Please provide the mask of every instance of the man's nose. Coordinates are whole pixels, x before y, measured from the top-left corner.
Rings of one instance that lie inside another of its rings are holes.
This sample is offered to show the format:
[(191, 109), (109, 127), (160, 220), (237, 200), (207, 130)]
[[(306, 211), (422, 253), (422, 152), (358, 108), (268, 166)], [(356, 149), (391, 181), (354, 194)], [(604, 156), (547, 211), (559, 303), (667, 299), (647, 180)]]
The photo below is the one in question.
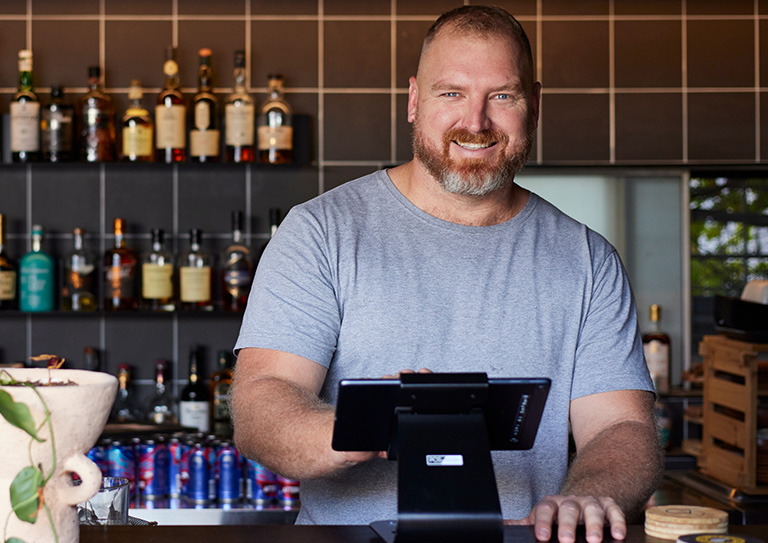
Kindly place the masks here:
[(484, 98), (480, 99), (471, 99), (467, 101), (463, 125), (469, 130), (476, 133), (490, 128), (491, 124), (490, 118), (488, 117), (487, 102)]

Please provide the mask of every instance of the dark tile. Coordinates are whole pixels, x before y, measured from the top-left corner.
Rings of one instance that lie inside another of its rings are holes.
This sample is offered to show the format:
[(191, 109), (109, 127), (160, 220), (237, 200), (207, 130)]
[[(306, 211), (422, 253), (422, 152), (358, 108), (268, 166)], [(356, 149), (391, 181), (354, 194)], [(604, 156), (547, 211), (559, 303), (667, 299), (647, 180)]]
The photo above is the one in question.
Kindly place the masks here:
[[(333, 88), (360, 87), (390, 87), (390, 62), (391, 54), (389, 22), (379, 21), (326, 21), (324, 29), (324, 86)], [(350, 43), (354, 43), (355, 47), (350, 47)]]
[(4, 0), (0, 12), (5, 15), (26, 14), (28, 1), (26, 0)]
[(615, 22), (615, 86), (620, 87), (680, 87), (682, 82), (682, 28), (679, 21), (624, 21), (620, 20)]
[[(199, 65), (199, 49), (204, 48), (210, 48), (213, 56), (212, 65), (214, 72), (214, 87), (232, 87), (234, 83), (233, 78), (233, 60), (235, 50), (245, 50), (245, 33), (246, 21), (190, 20), (181, 20), (178, 24), (178, 40), (181, 45), (177, 52), (182, 87), (197, 87), (197, 77)], [(156, 72), (162, 75), (162, 65), (155, 66)]]
[[(245, 0), (232, 0), (225, 2), (221, 2), (211, 3), (210, 0), (178, 0), (178, 11), (179, 15), (206, 15), (208, 14), (220, 16), (225, 15), (245, 15)], [(181, 39), (179, 43), (185, 43)]]
[(323, 7), (325, 16), (344, 15), (373, 15), (377, 16), (390, 15), (391, 9), (391, 0), (368, 0), (364, 2), (357, 0), (324, 0)]
[(389, 94), (356, 95), (352, 94), (325, 94), (324, 136), (325, 140), (325, 160), (389, 160), (390, 155), (391, 108)]
[(129, 2), (122, 0), (105, 0), (105, 13), (108, 15), (171, 15), (173, 11), (173, 0), (132, 0)]
[(20, 234), (26, 232), (27, 228), (27, 167), (20, 165), (2, 165), (0, 169), (0, 213), (4, 215), (6, 223), (7, 234)]
[(347, 182), (369, 174), (374, 172), (377, 168), (370, 166), (327, 166), (324, 171), (324, 188), (325, 192), (329, 191)]
[(683, 128), (682, 113), (682, 95), (678, 93), (660, 94), (651, 93), (647, 94), (617, 94), (615, 98), (616, 102), (616, 147), (615, 158), (619, 161), (645, 160), (662, 161), (678, 161), (682, 159)]
[[(87, 86), (87, 68), (91, 65), (99, 65), (99, 21), (53, 20), (34, 20), (32, 24), (35, 78), (39, 86), (63, 85), (68, 86)], [(71, 36), (77, 36), (78, 40), (73, 40)]]
[(688, 159), (693, 160), (736, 160), (753, 161), (755, 156), (755, 97), (753, 93), (689, 93), (688, 98)]
[(128, 165), (116, 164), (107, 164), (106, 169), (105, 194), (105, 218), (107, 231), (111, 233), (113, 220), (118, 217), (125, 219), (129, 233), (147, 233), (153, 228), (161, 228), (168, 232), (173, 232), (173, 166), (163, 164), (149, 165), (132, 164)]
[(682, 2), (663, 0), (643, 0), (641, 3), (636, 0), (614, 0), (614, 15), (679, 15), (682, 11)]
[(398, 21), (396, 28), (396, 86), (400, 88), (407, 88), (409, 84), (409, 78), (416, 75), (423, 41), (428, 29), (433, 24), (429, 21)]
[(291, 92), (289, 88), (285, 96), (294, 112), (294, 163), (298, 165), (308, 165), (317, 159), (319, 138), (317, 121), (319, 106), (317, 93), (311, 93)]
[(542, 154), (544, 163), (561, 161), (576, 162), (605, 161), (610, 158), (609, 149), (610, 140), (609, 129), (609, 99), (607, 94), (545, 94), (542, 98), (541, 120), (538, 128), (542, 133)]
[(688, 16), (695, 15), (751, 15), (754, 11), (754, 0), (730, 0), (726, 3), (721, 0), (697, 0), (692, 2), (690, 1), (686, 2), (686, 11)]
[(591, 88), (596, 87), (600, 88), (607, 87), (609, 83), (609, 62), (608, 23), (600, 21), (545, 21), (543, 25), (542, 73), (540, 77), (545, 88), (562, 87)]
[(91, 14), (99, 14), (99, 0), (79, 0), (76, 2), (62, 2), (58, 0), (35, 0), (32, 6), (33, 15), (68, 15)]
[(84, 228), (89, 232), (100, 232), (100, 199), (99, 166), (91, 164), (55, 164), (45, 165), (33, 166), (32, 192), (32, 224), (43, 224), (49, 233), (70, 233), (74, 227)]
[(528, 38), (531, 49), (534, 74), (534, 79), (539, 80), (541, 74), (537, 73), (537, 25), (535, 21), (523, 21), (521, 24)]
[[(536, 16), (537, 12), (537, 0), (502, 0), (492, 2), (492, 4), (503, 8), (516, 17), (527, 16)], [(487, 4), (483, 1), (471, 2), (471, 4)]]
[(206, 382), (212, 372), (216, 370), (216, 355), (219, 350), (232, 351), (240, 329), (242, 315), (236, 314), (219, 314), (209, 317), (192, 317), (180, 316), (178, 326), (179, 376), (185, 380), (189, 370), (189, 354), (194, 345), (201, 347), (199, 361), (201, 365), (200, 371)]
[(192, 228), (199, 228), (208, 233), (229, 233), (231, 229), (230, 215), (233, 210), (246, 211), (246, 170), (244, 166), (220, 164), (199, 167), (191, 165), (179, 168), (178, 199), (178, 207), (179, 211), (178, 226), (180, 232), (185, 232)]
[(318, 4), (317, 0), (291, 0), (289, 3), (284, 0), (251, 0), (251, 16), (270, 15), (316, 15), (318, 12)]
[(408, 122), (407, 117), (408, 94), (398, 94), (396, 100), (396, 145), (395, 156), (397, 161), (402, 162), (410, 160), (413, 156), (412, 147), (412, 124)]
[(83, 369), (83, 351), (86, 346), (99, 346), (99, 320), (97, 316), (55, 316), (36, 317), (32, 318), (31, 338), (32, 356), (47, 353), (55, 354), (66, 359), (64, 367), (72, 369)]
[[(3, 53), (0, 57), (0, 86), (7, 87), (15, 89), (18, 84), (18, 51), (26, 48), (26, 26), (24, 21), (6, 20), (0, 21), (0, 49)], [(37, 77), (37, 59), (33, 57), (33, 72)], [(7, 112), (7, 106), (2, 111)]]
[[(281, 21), (278, 25), (273, 21), (253, 21), (251, 34), (252, 38), (251, 59), (251, 86), (258, 88), (266, 88), (268, 74), (278, 73), (284, 76), (286, 88), (295, 87), (308, 87), (313, 88), (318, 86), (318, 37), (317, 21)], [(280, 43), (281, 47), (275, 47), (275, 43)]]
[[(768, 81), (768, 55), (761, 53), (760, 54), (759, 71), (760, 81), (764, 83), (764, 82)], [(765, 48), (765, 44), (768, 44), (768, 21), (761, 20), (759, 24), (759, 34), (758, 38), (761, 45)], [(766, 7), (768, 10), (768, 3)]]
[(26, 363), (27, 357), (26, 317), (21, 317), (15, 314), (13, 317), (0, 314), (0, 346), (0, 364), (7, 364), (19, 362)]
[(732, 20), (688, 20), (687, 28), (688, 87), (732, 87), (753, 86), (755, 81), (754, 66), (754, 25), (752, 21)]
[(434, 16), (435, 20), (439, 15), (463, 4), (456, 0), (421, 0), (417, 1), (409, 0), (396, 0), (396, 11), (397, 15), (425, 15)]
[[(161, 358), (173, 361), (173, 328), (172, 317), (168, 315), (159, 316), (142, 314), (108, 315), (105, 319), (105, 342), (106, 348), (103, 354), (102, 368), (109, 373), (116, 374), (118, 364), (127, 363), (133, 365), (132, 379), (154, 379), (154, 360)], [(141, 337), (141, 341), (136, 340)]]
[(577, 15), (581, 16), (586, 15), (608, 15), (609, 11), (609, 0), (581, 0), (577, 2), (570, 0), (542, 0), (542, 14), (546, 16), (549, 15)]
[[(760, 118), (761, 134), (768, 134), (768, 107), (763, 106), (768, 103), (768, 93), (761, 93), (760, 96), (761, 104), (760, 113), (761, 117)], [(768, 160), (768, 137), (761, 137), (760, 152), (761, 160), (765, 161)]]
[(266, 235), (269, 231), (269, 208), (276, 207), (280, 209), (283, 217), (293, 206), (313, 198), (319, 194), (318, 181), (318, 172), (316, 168), (276, 167), (259, 166), (253, 168), (251, 184), (251, 206), (252, 212), (251, 233), (264, 235), (255, 237), (254, 246), (259, 246), (258, 239), (266, 239)]
[[(163, 87), (164, 83), (163, 65), (166, 55), (166, 49), (172, 42), (172, 23), (168, 21), (129, 21), (111, 20), (106, 22), (105, 30), (106, 42), (105, 48), (106, 62), (106, 87), (129, 87), (131, 79), (140, 79), (146, 87)], [(83, 74), (87, 76), (87, 67), (83, 67)], [(196, 78), (197, 69), (195, 68), (194, 73)]]

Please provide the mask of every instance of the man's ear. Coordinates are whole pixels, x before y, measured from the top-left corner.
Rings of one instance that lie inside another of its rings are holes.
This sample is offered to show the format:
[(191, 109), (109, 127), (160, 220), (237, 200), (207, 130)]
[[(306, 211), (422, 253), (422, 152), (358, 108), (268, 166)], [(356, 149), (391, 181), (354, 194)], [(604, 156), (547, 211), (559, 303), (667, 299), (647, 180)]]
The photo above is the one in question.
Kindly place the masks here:
[(411, 76), (409, 79), (408, 111), (407, 118), (408, 123), (413, 123), (415, 119), (418, 99), (418, 87), (416, 77)]

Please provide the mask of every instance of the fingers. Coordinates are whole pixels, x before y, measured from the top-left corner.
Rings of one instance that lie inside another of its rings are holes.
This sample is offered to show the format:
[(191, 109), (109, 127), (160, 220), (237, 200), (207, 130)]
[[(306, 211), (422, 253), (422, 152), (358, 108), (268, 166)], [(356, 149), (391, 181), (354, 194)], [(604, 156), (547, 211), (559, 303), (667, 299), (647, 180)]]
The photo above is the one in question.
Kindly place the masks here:
[(410, 369), (404, 369), (393, 375), (386, 375), (382, 376), (382, 379), (397, 379), (403, 374), (412, 374), (416, 373), (423, 374), (429, 374), (434, 372), (426, 368), (421, 368), (417, 371)]
[(576, 531), (579, 524), (584, 523), (587, 543), (601, 543), (603, 539), (603, 532), (606, 520), (611, 528), (611, 535), (614, 539), (623, 540), (626, 536), (626, 519), (621, 509), (611, 498), (605, 497), (596, 498), (589, 496), (547, 496), (538, 503), (527, 518), (516, 521), (507, 521), (511, 524), (534, 524), (534, 531), (538, 541), (549, 541), (556, 520), (557, 526), (557, 536), (559, 543), (573, 543), (576, 539)]

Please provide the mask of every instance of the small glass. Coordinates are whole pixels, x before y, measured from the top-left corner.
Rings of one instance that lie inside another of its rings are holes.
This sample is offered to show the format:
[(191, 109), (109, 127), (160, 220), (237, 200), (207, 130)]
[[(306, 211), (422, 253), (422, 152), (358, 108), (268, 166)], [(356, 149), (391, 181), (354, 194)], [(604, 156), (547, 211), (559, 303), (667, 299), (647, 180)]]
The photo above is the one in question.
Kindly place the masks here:
[(103, 477), (99, 492), (89, 500), (77, 505), (79, 521), (81, 525), (127, 525), (130, 500), (130, 487), (128, 478), (112, 477)]

